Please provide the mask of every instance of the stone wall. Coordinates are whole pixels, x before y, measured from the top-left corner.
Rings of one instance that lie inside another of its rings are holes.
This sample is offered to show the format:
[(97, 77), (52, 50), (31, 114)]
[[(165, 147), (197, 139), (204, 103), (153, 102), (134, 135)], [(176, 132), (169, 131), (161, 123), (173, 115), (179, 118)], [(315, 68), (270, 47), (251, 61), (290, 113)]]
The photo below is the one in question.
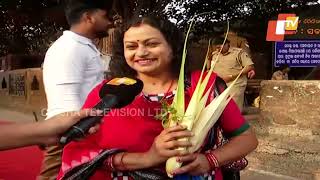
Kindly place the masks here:
[(273, 123), (280, 125), (295, 125), (302, 129), (309, 129), (320, 134), (320, 81), (261, 81), (261, 100), (260, 107), (263, 112), (268, 112), (272, 115), (273, 119)]
[(250, 163), (250, 168), (260, 170), (274, 174), (280, 175), (280, 179), (313, 180), (318, 180), (320, 175), (320, 98), (320, 81), (277, 81), (267, 80), (261, 82), (261, 89), (260, 94), (261, 100), (260, 104), (261, 114), (261, 119), (250, 122), (258, 137), (259, 145), (257, 149), (247, 157)]
[(12, 109), (22, 112), (35, 112), (40, 115), (42, 110), (44, 113), (47, 104), (45, 95), (43, 82), (42, 75), (42, 70), (39, 68), (32, 68), (28, 69), (15, 70), (11, 71), (0, 72), (0, 79), (1, 83), (0, 90), (0, 107)]

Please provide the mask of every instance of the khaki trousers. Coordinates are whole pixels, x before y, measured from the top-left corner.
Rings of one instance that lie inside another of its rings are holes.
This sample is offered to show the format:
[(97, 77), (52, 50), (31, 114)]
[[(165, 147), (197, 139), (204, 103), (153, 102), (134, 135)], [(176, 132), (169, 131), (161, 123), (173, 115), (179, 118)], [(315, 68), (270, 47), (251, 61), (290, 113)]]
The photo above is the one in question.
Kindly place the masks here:
[(37, 179), (40, 180), (55, 180), (59, 172), (61, 165), (62, 148), (64, 148), (61, 146), (49, 146), (51, 147), (47, 147), (45, 151), (44, 158), (41, 169), (40, 174)]
[(234, 88), (234, 93), (235, 93), (233, 97), (233, 99), (239, 108), (240, 110), (240, 112), (242, 112), (244, 103), (244, 95), (246, 87), (247, 86), (239, 86), (235, 85)]

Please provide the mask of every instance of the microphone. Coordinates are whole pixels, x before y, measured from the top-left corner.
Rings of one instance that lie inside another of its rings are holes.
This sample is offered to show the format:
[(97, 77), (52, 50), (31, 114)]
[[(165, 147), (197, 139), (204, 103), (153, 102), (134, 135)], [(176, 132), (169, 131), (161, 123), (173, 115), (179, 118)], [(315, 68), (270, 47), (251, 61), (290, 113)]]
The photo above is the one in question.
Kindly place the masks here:
[[(135, 98), (142, 90), (143, 86), (143, 82), (138, 79), (132, 79), (125, 77), (121, 78), (115, 78), (109, 81), (103, 85), (99, 92), (99, 96), (102, 100), (96, 104), (92, 109), (102, 110), (105, 114), (110, 112), (112, 108), (121, 108), (131, 103)], [(74, 125), (65, 133), (61, 136), (60, 141), (61, 144), (66, 144), (75, 139), (82, 137), (84, 137), (87, 131), (96, 124), (100, 122), (103, 116), (90, 116), (80, 120), (79, 122)]]

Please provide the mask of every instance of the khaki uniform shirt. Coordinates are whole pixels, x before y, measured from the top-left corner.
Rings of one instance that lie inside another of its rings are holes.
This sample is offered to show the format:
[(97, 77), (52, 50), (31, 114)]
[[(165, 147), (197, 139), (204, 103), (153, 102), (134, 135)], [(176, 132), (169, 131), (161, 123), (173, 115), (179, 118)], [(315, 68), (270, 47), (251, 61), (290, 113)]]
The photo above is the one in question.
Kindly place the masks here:
[[(253, 63), (251, 59), (247, 53), (243, 50), (239, 48), (230, 48), (228, 52), (225, 54), (221, 54), (217, 51), (213, 52), (212, 57), (211, 66), (215, 63), (216, 63), (213, 70), (215, 72), (220, 76), (237, 75), (238, 75), (245, 66), (252, 65)], [(242, 112), (244, 101), (244, 93), (246, 88), (247, 82), (247, 75), (241, 75), (235, 84), (233, 92), (234, 94), (233, 98), (240, 110)], [(229, 86), (232, 82), (230, 82), (226, 84)]]
[[(240, 73), (243, 67), (254, 64), (251, 59), (249, 55), (243, 50), (239, 48), (230, 47), (229, 51), (225, 54), (219, 54), (219, 51), (214, 51), (212, 54), (212, 58), (211, 65), (213, 65), (215, 61), (216, 62), (216, 66), (215, 64), (213, 71), (217, 73), (220, 77), (221, 76), (235, 75)], [(238, 80), (236, 84), (239, 85), (246, 86), (247, 82), (247, 77), (246, 75), (242, 75)], [(229, 81), (228, 85), (231, 83)]]

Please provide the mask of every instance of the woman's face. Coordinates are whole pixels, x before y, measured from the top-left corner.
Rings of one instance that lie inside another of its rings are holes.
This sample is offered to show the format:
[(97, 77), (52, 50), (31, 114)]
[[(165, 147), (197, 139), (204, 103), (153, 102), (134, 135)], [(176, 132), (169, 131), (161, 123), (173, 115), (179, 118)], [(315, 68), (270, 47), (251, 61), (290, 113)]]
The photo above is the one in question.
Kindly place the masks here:
[(161, 73), (170, 71), (170, 67), (172, 59), (172, 51), (171, 47), (165, 39), (161, 32), (157, 29), (149, 25), (145, 24), (138, 25), (140, 26), (130, 28), (125, 32), (123, 42), (124, 40), (124, 53), (127, 64), (139, 74), (154, 75), (158, 75)]

